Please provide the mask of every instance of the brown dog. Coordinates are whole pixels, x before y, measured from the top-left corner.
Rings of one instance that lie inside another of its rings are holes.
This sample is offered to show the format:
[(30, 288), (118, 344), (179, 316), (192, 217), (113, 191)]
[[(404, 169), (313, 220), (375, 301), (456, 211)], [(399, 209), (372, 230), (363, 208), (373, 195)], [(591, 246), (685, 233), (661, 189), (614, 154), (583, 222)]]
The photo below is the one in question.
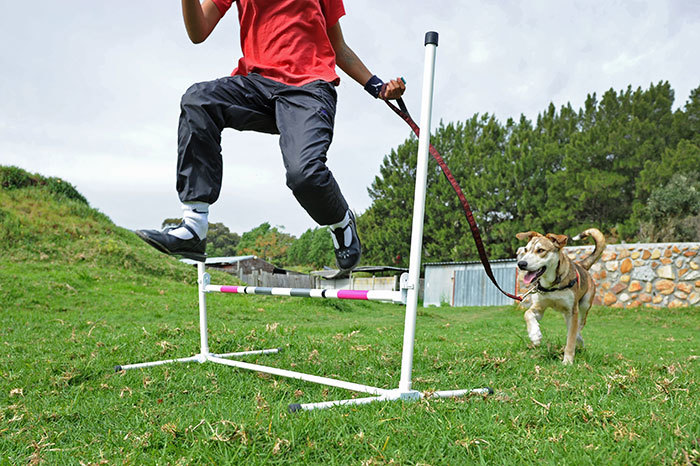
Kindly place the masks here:
[(525, 272), (524, 281), (534, 293), (531, 306), (524, 314), (529, 337), (535, 346), (540, 344), (542, 336), (539, 323), (546, 308), (550, 307), (564, 314), (567, 326), (567, 338), (563, 360), (563, 364), (572, 364), (577, 343), (582, 347), (584, 343), (580, 333), (586, 322), (586, 317), (594, 298), (596, 286), (588, 270), (602, 254), (605, 247), (605, 238), (599, 230), (592, 228), (586, 230), (573, 239), (578, 240), (591, 236), (595, 242), (595, 248), (592, 254), (579, 263), (572, 262), (562, 250), (567, 242), (568, 236), (551, 234), (543, 235), (533, 231), (519, 233), (515, 236), (521, 240), (529, 240), (523, 252), (518, 258), (518, 268)]

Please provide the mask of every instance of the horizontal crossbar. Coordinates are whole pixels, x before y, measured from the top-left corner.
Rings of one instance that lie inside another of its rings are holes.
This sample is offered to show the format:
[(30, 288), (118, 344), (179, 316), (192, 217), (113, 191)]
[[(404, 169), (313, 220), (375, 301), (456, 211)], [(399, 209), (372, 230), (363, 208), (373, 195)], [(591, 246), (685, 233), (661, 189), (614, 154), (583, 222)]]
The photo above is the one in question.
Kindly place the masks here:
[(402, 294), (400, 291), (380, 290), (358, 290), (336, 289), (314, 289), (292, 288), (260, 287), (250, 286), (205, 285), (205, 292), (215, 292), (241, 294), (249, 294), (300, 297), (315, 298), (361, 300), (388, 301), (398, 303), (402, 303)]

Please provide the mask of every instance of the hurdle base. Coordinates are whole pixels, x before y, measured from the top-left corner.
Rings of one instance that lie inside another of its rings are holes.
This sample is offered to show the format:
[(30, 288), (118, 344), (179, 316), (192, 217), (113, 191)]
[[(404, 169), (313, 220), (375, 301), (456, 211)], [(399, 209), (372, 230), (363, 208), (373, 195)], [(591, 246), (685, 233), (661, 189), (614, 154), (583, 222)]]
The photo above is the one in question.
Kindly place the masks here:
[(210, 353), (201, 353), (188, 357), (155, 361), (115, 366), (115, 372), (125, 371), (127, 370), (151, 367), (173, 363), (188, 363), (195, 362), (202, 363), (210, 361), (214, 358), (222, 359), (225, 358), (245, 356), (251, 355), (272, 354), (281, 352), (281, 348), (274, 348), (272, 349), (256, 350), (218, 354)]
[(424, 398), (454, 398), (469, 395), (481, 395), (483, 396), (493, 394), (493, 389), (486, 387), (485, 388), (441, 391), (424, 394), (415, 390), (403, 391), (398, 389), (394, 390), (388, 390), (385, 394), (378, 396), (321, 402), (301, 404), (297, 403), (288, 405), (288, 411), (292, 413), (303, 410), (307, 411), (321, 409), (325, 409), (340, 406), (350, 406), (367, 404), (375, 402), (390, 401), (417, 401)]
[(439, 391), (425, 394), (415, 390), (391, 389), (385, 389), (319, 376), (245, 362), (229, 358), (253, 355), (272, 354), (279, 353), (281, 348), (266, 349), (219, 354), (209, 353), (201, 353), (188, 357), (122, 365), (117, 365), (114, 370), (117, 372), (150, 367), (174, 363), (209, 362), (264, 373), (345, 389), (352, 391), (371, 394), (375, 396), (303, 404), (295, 403), (288, 405), (289, 413), (330, 408), (338, 406), (353, 406), (384, 401), (417, 401), (424, 398), (438, 398), (459, 397), (472, 394), (486, 395), (494, 393), (491, 388)]

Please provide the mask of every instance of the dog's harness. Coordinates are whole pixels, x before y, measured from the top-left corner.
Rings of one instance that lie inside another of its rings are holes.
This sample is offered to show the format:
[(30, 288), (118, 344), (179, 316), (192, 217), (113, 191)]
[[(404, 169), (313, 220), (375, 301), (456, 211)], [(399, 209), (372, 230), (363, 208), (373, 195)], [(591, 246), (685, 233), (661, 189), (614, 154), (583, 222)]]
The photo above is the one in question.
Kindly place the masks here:
[(564, 290), (572, 287), (576, 285), (580, 280), (580, 278), (578, 270), (575, 270), (576, 274), (576, 278), (572, 279), (569, 283), (562, 287), (556, 288), (544, 288), (538, 283), (536, 288), (537, 292), (545, 293)]
[[(498, 284), (493, 274), (480, 234), (479, 230), (470, 208), (469, 204), (460, 187), (450, 170), (441, 156), (431, 143), (428, 150), (440, 167), (456, 193), (461, 203), (472, 233), (481, 262), (487, 275), (499, 291), (510, 298), (518, 301), (522, 301), (523, 297), (511, 294), (503, 290)], [(420, 129), (410, 115), (402, 99), (397, 99), (398, 108), (386, 99), (385, 101), (390, 108), (408, 124), (416, 135), (419, 136)]]

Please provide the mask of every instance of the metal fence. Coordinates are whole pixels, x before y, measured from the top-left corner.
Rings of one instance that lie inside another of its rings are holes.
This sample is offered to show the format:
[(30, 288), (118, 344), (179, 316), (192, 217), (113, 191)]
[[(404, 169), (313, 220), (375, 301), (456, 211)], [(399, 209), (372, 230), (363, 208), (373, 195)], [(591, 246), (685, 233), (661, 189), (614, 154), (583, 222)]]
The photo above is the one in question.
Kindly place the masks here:
[(248, 274), (240, 272), (236, 275), (245, 283), (251, 286), (288, 288), (315, 288), (319, 285), (321, 280), (317, 277), (301, 274), (275, 274), (268, 272), (259, 270), (255, 270)]
[[(454, 270), (454, 291), (453, 306), (499, 306), (512, 304), (513, 300), (501, 293), (493, 284), (484, 271), (483, 266), (479, 265), (478, 267), (472, 267), (462, 270)], [(515, 293), (516, 273), (515, 264), (505, 263), (496, 263), (491, 266), (496, 280), (506, 292)]]
[[(465, 306), (491, 306), (512, 304), (512, 300), (501, 294), (488, 278), (480, 262), (454, 262), (452, 263), (430, 263), (425, 265), (425, 293), (424, 306), (438, 305)], [(503, 289), (511, 293), (515, 291), (516, 283), (516, 260), (500, 260), (491, 262), (491, 267), (495, 277)]]

